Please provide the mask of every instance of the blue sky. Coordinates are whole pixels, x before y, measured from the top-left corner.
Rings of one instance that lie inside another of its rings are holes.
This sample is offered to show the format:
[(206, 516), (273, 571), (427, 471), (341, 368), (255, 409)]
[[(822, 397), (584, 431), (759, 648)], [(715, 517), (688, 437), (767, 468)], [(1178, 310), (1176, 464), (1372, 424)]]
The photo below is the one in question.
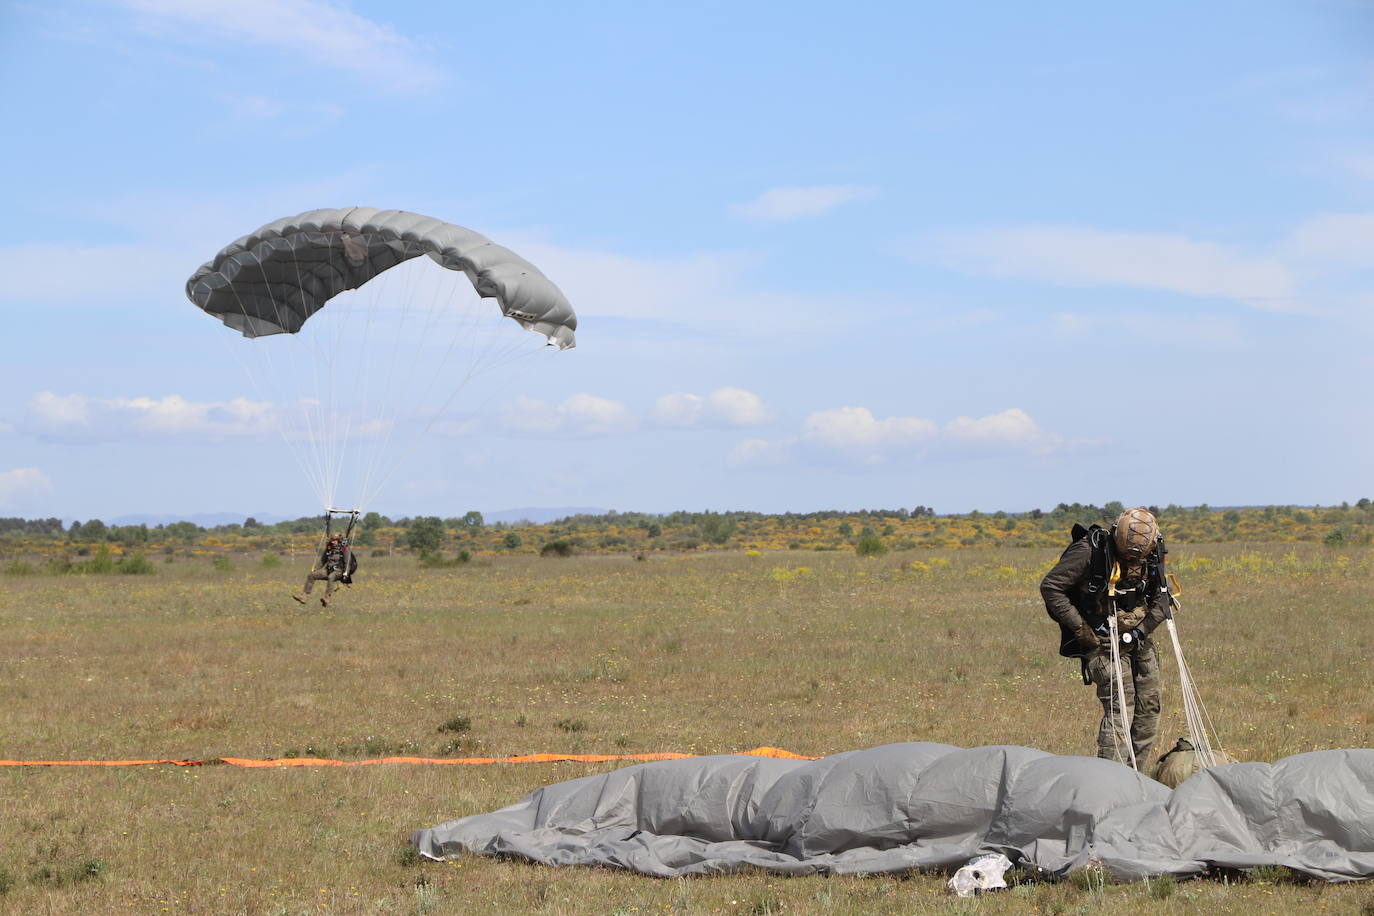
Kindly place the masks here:
[(319, 501), (274, 426), (303, 395), (253, 384), (229, 332), (184, 300), (184, 278), (222, 246), (267, 221), (313, 208), (362, 205), (413, 210), (470, 227), (525, 255), (562, 287), (579, 313), (578, 348), (491, 367), (396, 466), (372, 507), (396, 515), (531, 506), (792, 510), (930, 505), (941, 511), (1045, 508), (1061, 501), (1197, 504), (1332, 503), (1374, 495), (1374, 287), (1374, 3), (1360, 2), (1153, 4), (1133, 10), (1095, 3), (981, 5), (714, 3), (341, 4), (318, 0), (114, 0), (0, 6), (0, 74), (7, 141), (0, 150), (7, 218), (0, 229), (0, 305), (7, 329), (0, 369), (0, 513), (88, 518), (138, 512), (311, 513)]

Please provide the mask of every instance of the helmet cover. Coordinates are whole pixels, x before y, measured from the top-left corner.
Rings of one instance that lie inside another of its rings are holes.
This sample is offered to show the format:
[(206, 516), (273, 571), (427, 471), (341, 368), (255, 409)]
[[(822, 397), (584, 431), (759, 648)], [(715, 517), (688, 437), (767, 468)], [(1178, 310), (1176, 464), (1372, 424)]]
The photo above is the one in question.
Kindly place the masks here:
[(1114, 546), (1121, 563), (1129, 575), (1137, 574), (1146, 559), (1154, 549), (1159, 534), (1157, 522), (1153, 514), (1143, 507), (1135, 507), (1124, 511), (1117, 519), (1113, 528), (1114, 536)]

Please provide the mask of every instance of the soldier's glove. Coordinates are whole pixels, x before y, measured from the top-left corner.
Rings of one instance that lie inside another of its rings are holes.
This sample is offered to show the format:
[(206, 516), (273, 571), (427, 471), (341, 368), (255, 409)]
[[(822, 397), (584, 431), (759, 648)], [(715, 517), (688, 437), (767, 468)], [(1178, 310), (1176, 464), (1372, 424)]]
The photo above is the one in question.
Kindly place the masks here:
[(1095, 654), (1100, 648), (1099, 637), (1085, 621), (1078, 628), (1075, 632), (1075, 638), (1073, 644), (1075, 651), (1085, 657), (1089, 657)]

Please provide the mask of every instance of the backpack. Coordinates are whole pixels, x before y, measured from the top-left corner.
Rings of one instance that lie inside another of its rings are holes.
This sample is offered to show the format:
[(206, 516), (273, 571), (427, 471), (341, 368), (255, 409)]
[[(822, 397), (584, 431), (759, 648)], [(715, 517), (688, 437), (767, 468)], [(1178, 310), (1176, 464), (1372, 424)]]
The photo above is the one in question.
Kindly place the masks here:
[[(1110, 546), (1111, 533), (1097, 524), (1087, 527), (1075, 522), (1071, 531), (1071, 540), (1065, 551), (1086, 538), (1091, 550), (1088, 582), (1083, 586), (1086, 592), (1094, 597), (1106, 593), (1112, 562)], [(1059, 626), (1061, 631), (1060, 655), (1071, 658), (1081, 658), (1080, 653), (1072, 647), (1078, 637), (1061, 622)], [(1084, 683), (1090, 683), (1084, 668)]]
[(1106, 591), (1112, 566), (1111, 533), (1096, 523), (1086, 528), (1079, 523), (1075, 523), (1071, 531), (1071, 545), (1086, 537), (1089, 541), (1091, 554), (1089, 578), (1085, 588), (1090, 595), (1098, 595)]
[(345, 547), (348, 556), (346, 571), (339, 581), (344, 584), (348, 585), (352, 585), (352, 577), (357, 570), (358, 566), (358, 562), (355, 552), (349, 547)]

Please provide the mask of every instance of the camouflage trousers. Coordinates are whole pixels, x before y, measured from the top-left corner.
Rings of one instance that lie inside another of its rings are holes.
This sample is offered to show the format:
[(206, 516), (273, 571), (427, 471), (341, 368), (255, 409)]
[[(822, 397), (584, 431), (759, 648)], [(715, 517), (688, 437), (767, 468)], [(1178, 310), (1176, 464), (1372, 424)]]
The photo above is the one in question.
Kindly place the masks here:
[[(1159, 660), (1153, 642), (1146, 640), (1137, 645), (1132, 652), (1120, 652), (1122, 691), (1118, 691), (1110, 652), (1100, 652), (1088, 662), (1088, 672), (1104, 711), (1097, 738), (1097, 756), (1129, 764), (1130, 757), (1126, 744), (1126, 725), (1129, 721), (1129, 737), (1138, 766), (1143, 767), (1157, 736), (1161, 705)], [(1129, 712), (1129, 720), (1123, 715), (1123, 710)]]
[(331, 596), (336, 587), (336, 583), (342, 578), (343, 574), (342, 570), (328, 570), (313, 571), (307, 575), (304, 585), (304, 592), (307, 596), (312, 592), (314, 581), (325, 581), (325, 597), (327, 598)]

